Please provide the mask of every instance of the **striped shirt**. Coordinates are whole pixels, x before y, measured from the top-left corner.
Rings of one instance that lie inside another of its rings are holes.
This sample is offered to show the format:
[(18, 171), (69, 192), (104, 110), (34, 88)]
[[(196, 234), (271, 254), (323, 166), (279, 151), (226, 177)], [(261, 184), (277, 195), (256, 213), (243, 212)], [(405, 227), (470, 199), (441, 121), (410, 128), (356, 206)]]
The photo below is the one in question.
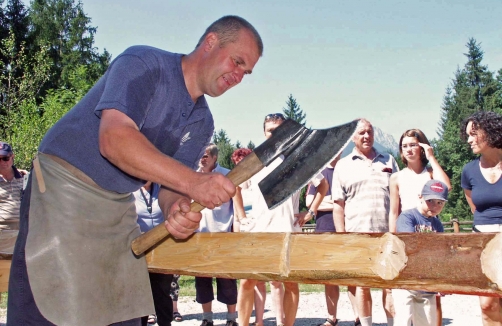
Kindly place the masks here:
[(14, 178), (10, 181), (8, 181), (0, 175), (0, 230), (5, 230), (9, 229), (14, 230), (18, 230), (19, 228), (20, 205), (23, 186), (23, 177), (19, 171), (14, 166)]
[(371, 161), (366, 160), (361, 154), (354, 149), (347, 157), (341, 159), (337, 164), (334, 171), (332, 186), (332, 199), (335, 201), (345, 201), (345, 206), (344, 210), (345, 216), (345, 230), (348, 232), (388, 232), (388, 219), (390, 202), (389, 189), (389, 179), (391, 174), (399, 170), (395, 160), (390, 154), (376, 152), (376, 157)]

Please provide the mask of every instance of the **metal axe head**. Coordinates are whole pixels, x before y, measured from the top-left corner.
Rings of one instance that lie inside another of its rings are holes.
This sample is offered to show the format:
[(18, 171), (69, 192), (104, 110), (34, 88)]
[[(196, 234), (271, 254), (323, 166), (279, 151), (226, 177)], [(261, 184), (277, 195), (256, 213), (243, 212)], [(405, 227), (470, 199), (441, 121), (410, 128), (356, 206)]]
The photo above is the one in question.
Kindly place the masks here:
[(351, 139), (356, 129), (359, 120), (355, 120), (349, 123), (326, 129), (309, 129), (292, 120), (288, 119), (275, 129), (271, 138), (255, 149), (255, 152), (265, 166), (281, 154), (285, 156), (285, 160), (258, 184), (268, 206), (271, 210), (286, 200), (297, 190), (304, 186), (343, 150)]

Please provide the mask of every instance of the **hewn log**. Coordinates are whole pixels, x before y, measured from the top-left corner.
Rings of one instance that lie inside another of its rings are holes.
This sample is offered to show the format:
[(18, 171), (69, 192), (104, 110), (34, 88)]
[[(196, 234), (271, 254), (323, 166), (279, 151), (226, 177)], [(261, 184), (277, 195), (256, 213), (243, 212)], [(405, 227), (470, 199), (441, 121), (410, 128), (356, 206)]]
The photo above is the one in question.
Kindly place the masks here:
[(6, 292), (8, 289), (8, 285), (12, 255), (17, 237), (19, 231), (15, 230), (2, 230), (0, 233), (0, 292)]
[(502, 234), (493, 233), (445, 234), (435, 233), (403, 234), (324, 233), (320, 234), (292, 233), (198, 233), (186, 240), (175, 240), (170, 237), (147, 254), (149, 270), (155, 272), (202, 276), (212, 276), (241, 279), (245, 278), (345, 285), (352, 285), (381, 288), (400, 288), (420, 290), (502, 296)]

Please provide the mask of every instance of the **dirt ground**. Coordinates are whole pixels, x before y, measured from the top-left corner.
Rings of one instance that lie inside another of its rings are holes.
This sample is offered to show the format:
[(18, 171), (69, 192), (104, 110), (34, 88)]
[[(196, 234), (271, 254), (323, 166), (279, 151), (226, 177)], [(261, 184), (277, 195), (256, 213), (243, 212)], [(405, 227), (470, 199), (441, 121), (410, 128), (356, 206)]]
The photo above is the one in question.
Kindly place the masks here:
[[(448, 295), (442, 298), (443, 316), (443, 325), (462, 326), (481, 326), (481, 315), (477, 296), (453, 295)], [(323, 322), (326, 316), (325, 299), (323, 293), (317, 293), (307, 294), (301, 293), (300, 300), (295, 326), (314, 326)], [(181, 297), (178, 305), (180, 312), (184, 317), (183, 321), (179, 323), (173, 323), (173, 326), (199, 326), (202, 318), (201, 310), (201, 306), (194, 301), (194, 298), (186, 297)], [(338, 312), (339, 326), (352, 326), (354, 321), (352, 309), (346, 292), (340, 294), (338, 306)], [(378, 326), (387, 326), (387, 321), (381, 303), (381, 291), (372, 291), (373, 303), (373, 325)], [(213, 305), (214, 319), (214, 325), (217, 326), (225, 325), (226, 311), (226, 306), (220, 303), (215, 301)], [(266, 303), (265, 322), (265, 326), (275, 326), (275, 319), (269, 294)], [(251, 317), (251, 322), (255, 319)]]
[[(448, 295), (442, 298), (443, 316), (443, 325), (460, 326), (481, 326), (481, 315), (477, 296), (454, 295)], [(308, 294), (302, 293), (300, 296), (300, 302), (295, 326), (314, 326), (323, 322), (326, 315), (325, 301), (323, 293), (314, 293)], [(178, 304), (180, 312), (184, 317), (184, 321), (177, 323), (173, 321), (173, 326), (199, 326), (202, 318), (201, 310), (201, 306), (195, 302), (194, 297), (180, 297)], [(353, 315), (350, 303), (346, 292), (340, 294), (338, 306), (338, 319), (340, 319), (339, 326), (353, 326)], [(387, 322), (381, 303), (381, 291), (372, 291), (373, 303), (373, 325), (378, 326), (386, 326)], [(225, 326), (226, 318), (226, 306), (216, 301), (213, 303), (214, 321), (214, 326)], [(266, 302), (265, 321), (265, 326), (275, 326), (275, 319), (269, 295)], [(0, 326), (4, 326), (6, 321), (5, 310), (0, 312)]]

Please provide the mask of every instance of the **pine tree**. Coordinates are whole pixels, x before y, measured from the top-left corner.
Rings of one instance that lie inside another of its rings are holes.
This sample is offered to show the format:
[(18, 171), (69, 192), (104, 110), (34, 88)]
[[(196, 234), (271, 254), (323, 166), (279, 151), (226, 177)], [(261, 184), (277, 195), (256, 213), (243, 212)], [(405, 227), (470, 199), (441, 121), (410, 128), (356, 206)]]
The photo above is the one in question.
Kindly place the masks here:
[(110, 60), (110, 55), (105, 49), (103, 53), (98, 53), (94, 45), (94, 38), (97, 28), (90, 26), (91, 20), (84, 12), (82, 2), (73, 0), (32, 0), (29, 17), (32, 23), (32, 35), (37, 46), (49, 44), (49, 55), (52, 61), (51, 79), (44, 89), (66, 88), (73, 86), (70, 78), (73, 74), (73, 70), (81, 66), (85, 66), (87, 70), (87, 79), (92, 85), (105, 72)]
[[(290, 94), (286, 102), (286, 106), (283, 110), (285, 117), (293, 120), (303, 125), (307, 124), (306, 123), (306, 115), (300, 107), (295, 98)], [(307, 210), (306, 203), (306, 193), (307, 187), (303, 187), (300, 192), (299, 207), (299, 211), (303, 211)]]
[(290, 94), (287, 101), (286, 102), (286, 106), (283, 110), (284, 115), (288, 118), (293, 120), (303, 125), (307, 124), (306, 123), (306, 114), (302, 111), (295, 98)]
[(5, 13), (5, 23), (7, 24), (8, 30), (12, 32), (14, 35), (15, 44), (14, 48), (16, 52), (20, 51), (22, 46), (29, 42), (28, 41), (29, 24), (28, 11), (21, 0), (8, 0), (6, 8)]
[(446, 91), (441, 109), (441, 118), (438, 130), (439, 139), (436, 143), (437, 158), (446, 173), (450, 177), (452, 188), (449, 194), (449, 199), (444, 211), (454, 217), (463, 219), (467, 218), (471, 219), (472, 215), (466, 201), (460, 184), (461, 174), (464, 165), (474, 158), (469, 146), (459, 138), (461, 124), (463, 120), (473, 113), (479, 110), (500, 110), (500, 91), (502, 87), (502, 83), (496, 80), (486, 66), (482, 65), (483, 53), (478, 42), (471, 38), (466, 45), (469, 51), (465, 54), (467, 62), (462, 70), (458, 69), (450, 87)]
[[(10, 82), (14, 78), (18, 79), (28, 74), (32, 67), (29, 65), (16, 65), (11, 63), (17, 58), (24, 57), (24, 63), (28, 62), (30, 57), (25, 51), (26, 47), (30, 46), (28, 39), (29, 21), (28, 16), (28, 12), (21, 0), (8, 0), (5, 7), (2, 6), (3, 1), (0, 2), (0, 45), (1, 49), (0, 54), (0, 66), (5, 68), (0, 70), (2, 84), (2, 90), (9, 89), (13, 91), (18, 91), (16, 83)], [(0, 94), (2, 104), (5, 103), (6, 94)]]
[(254, 150), (255, 146), (256, 147), (254, 143), (251, 141), (250, 140), (247, 146), (248, 149)]
[(231, 169), (235, 166), (234, 165), (231, 159), (231, 156), (235, 148), (231, 143), (231, 141), (228, 137), (226, 131), (221, 129), (213, 134), (213, 143), (217, 145), (219, 153), (218, 156), (218, 164), (223, 167)]
[[(33, 56), (28, 55), (23, 43), (21, 43), (18, 52), (14, 32), (11, 32), (7, 38), (0, 41), (0, 53), (5, 61), (0, 61), (0, 138), (9, 140), (12, 135), (13, 126), (18, 123), (18, 118), (22, 116), (22, 107), (27, 105), (34, 104), (34, 100), (44, 82), (48, 79), (49, 65), (45, 48), (43, 48)], [(36, 109), (33, 114), (40, 118), (42, 114)]]

